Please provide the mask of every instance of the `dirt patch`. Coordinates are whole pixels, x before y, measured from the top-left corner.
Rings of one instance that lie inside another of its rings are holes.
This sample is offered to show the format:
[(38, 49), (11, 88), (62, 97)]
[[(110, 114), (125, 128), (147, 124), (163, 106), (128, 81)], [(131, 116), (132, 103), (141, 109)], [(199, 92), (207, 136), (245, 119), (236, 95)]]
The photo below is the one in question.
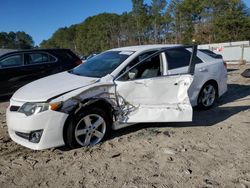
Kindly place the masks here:
[(142, 124), (136, 125), (115, 132), (111, 138), (103, 143), (91, 148), (82, 148), (68, 151), (64, 148), (35, 151), (22, 147), (10, 140), (7, 131), (5, 112), (8, 102), (1, 102), (0, 107), (0, 187), (62, 187), (167, 187), (250, 187), (250, 79), (244, 78), (240, 75), (248, 66), (229, 66), (228, 93), (222, 97), (215, 108), (207, 111), (195, 111), (193, 123), (176, 123)]

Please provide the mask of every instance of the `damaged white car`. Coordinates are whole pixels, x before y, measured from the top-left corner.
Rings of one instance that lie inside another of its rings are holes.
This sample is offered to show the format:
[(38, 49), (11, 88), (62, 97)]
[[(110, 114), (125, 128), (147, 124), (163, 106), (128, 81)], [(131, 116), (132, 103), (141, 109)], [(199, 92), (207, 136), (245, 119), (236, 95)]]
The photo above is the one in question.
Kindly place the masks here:
[(197, 105), (203, 108), (210, 108), (219, 96), (227, 91), (227, 72), (222, 59), (217, 59), (197, 50), (197, 46), (167, 45), (146, 45), (142, 46), (127, 47), (109, 50), (94, 57), (72, 70), (43, 78), (33, 82), (21, 88), (12, 96), (7, 112), (7, 121), (9, 136), (16, 142), (29, 148), (38, 150), (66, 145), (72, 148), (80, 146), (92, 146), (104, 140), (112, 129), (116, 130), (133, 124), (145, 122), (181, 122), (192, 121), (192, 107)]

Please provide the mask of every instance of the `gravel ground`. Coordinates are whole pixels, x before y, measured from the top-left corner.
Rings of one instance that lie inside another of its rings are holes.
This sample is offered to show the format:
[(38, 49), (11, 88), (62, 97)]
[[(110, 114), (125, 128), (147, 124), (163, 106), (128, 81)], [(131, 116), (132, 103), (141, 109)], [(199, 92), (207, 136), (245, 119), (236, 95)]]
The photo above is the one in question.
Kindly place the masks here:
[(114, 132), (112, 138), (92, 148), (82, 148), (71, 150), (64, 148), (57, 148), (41, 151), (34, 151), (23, 147), (11, 141), (7, 133), (5, 110), (8, 105), (4, 98), (0, 104), (0, 187), (105, 187), (109, 188), (114, 187), (150, 187), (154, 188), (181, 187), (240, 187), (245, 188), (250, 187), (250, 79), (243, 78), (239, 75), (247, 66), (229, 66), (228, 92), (219, 101), (217, 106), (207, 111), (194, 111), (194, 121), (190, 123), (139, 124)]

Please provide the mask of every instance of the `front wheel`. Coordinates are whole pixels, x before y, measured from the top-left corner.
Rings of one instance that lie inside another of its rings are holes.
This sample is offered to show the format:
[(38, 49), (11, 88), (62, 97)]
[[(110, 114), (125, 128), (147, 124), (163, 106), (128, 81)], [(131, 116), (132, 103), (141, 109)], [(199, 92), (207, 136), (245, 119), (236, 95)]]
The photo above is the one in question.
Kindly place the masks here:
[(110, 119), (107, 115), (102, 109), (93, 107), (93, 108), (84, 109), (83, 111), (76, 115), (76, 116), (68, 125), (66, 135), (66, 145), (70, 147), (71, 148), (73, 148), (81, 146), (93, 146), (99, 143), (105, 139), (109, 133), (111, 128), (111, 123)]
[(217, 86), (216, 88), (215, 84), (211, 83), (208, 83), (204, 85), (201, 90), (198, 98), (198, 107), (201, 109), (208, 109), (212, 107), (215, 103), (217, 99)]

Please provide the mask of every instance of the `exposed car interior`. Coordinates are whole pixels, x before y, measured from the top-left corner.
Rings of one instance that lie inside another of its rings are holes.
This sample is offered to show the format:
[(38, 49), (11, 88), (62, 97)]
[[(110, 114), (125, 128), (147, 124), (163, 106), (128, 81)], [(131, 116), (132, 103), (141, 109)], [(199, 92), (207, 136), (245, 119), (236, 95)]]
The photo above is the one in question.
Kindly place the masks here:
[[(162, 63), (161, 64), (160, 56), (158, 55), (146, 60), (143, 62), (139, 64), (130, 70), (119, 79), (120, 80), (127, 81), (125, 80), (143, 79), (155, 77), (162, 75), (163, 75)], [(130, 65), (131, 67), (131, 64)]]

